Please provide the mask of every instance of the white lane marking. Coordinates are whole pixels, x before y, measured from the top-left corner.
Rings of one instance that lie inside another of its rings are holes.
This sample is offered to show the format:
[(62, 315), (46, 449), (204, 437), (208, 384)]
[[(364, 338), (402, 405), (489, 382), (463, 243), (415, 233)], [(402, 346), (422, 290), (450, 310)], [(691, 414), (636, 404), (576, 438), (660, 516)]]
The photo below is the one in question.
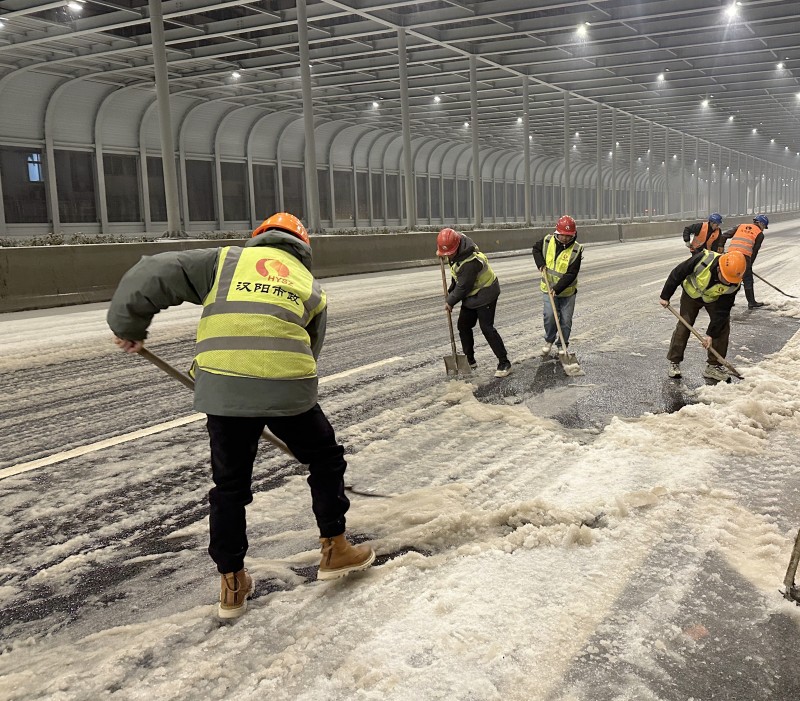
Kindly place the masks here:
[(43, 458), (9, 467), (0, 470), (0, 480), (8, 477), (42, 467), (50, 465), (103, 449), (162, 432), (166, 430), (188, 424), (205, 418), (205, 414), (194, 414), (189, 416), (125, 434)]
[[(201, 420), (205, 418), (205, 414), (196, 413), (189, 416), (177, 419), (80, 447), (29, 462), (11, 466), (0, 470), (0, 480), (35, 469), (65, 461), (70, 459), (152, 435)], [(391, 363), (402, 360), (401, 355), (361, 366), (329, 376), (320, 379), (320, 385)]]
[(663, 280), (657, 280), (652, 282), (646, 283), (639, 285), (641, 287), (647, 287), (658, 284), (663, 284)]
[(355, 374), (404, 359), (400, 356), (396, 356), (385, 360), (378, 361), (329, 376), (320, 379), (319, 384), (325, 384), (329, 382), (347, 377)]

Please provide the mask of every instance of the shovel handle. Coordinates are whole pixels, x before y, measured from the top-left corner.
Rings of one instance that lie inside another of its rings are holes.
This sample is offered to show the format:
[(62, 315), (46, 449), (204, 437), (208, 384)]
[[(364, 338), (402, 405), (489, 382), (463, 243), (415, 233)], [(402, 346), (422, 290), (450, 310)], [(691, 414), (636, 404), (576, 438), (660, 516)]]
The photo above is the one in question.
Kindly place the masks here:
[(550, 285), (545, 268), (542, 272), (542, 277), (546, 286), (556, 325), (559, 338), (561, 342), (561, 346), (566, 354), (567, 351), (567, 345), (564, 339), (557, 310), (555, 303), (554, 294)]
[(762, 277), (753, 271), (752, 270), (752, 274), (757, 278), (763, 282), (783, 295), (787, 297), (796, 299), (797, 296), (786, 293), (779, 288), (774, 285), (766, 280)]
[[(191, 390), (194, 390), (195, 384), (191, 377), (178, 370), (143, 346), (137, 353)], [(261, 437), (274, 445), (286, 454), (294, 458), (295, 457), (284, 443), (265, 428), (262, 432)]]
[(784, 580), (785, 592), (784, 596), (788, 599), (795, 599), (791, 595), (796, 589), (794, 581), (797, 570), (800, 563), (800, 529), (797, 535), (787, 571)]
[[(457, 352), (453, 328), (451, 310), (446, 309), (448, 320), (448, 325), (451, 343), (451, 346), (454, 363), (455, 365), (457, 362)], [(439, 257), (440, 264), (444, 297), (447, 301), (447, 291), (446, 276), (443, 258)]]
[[(705, 345), (705, 338), (669, 304), (665, 307), (689, 330), (696, 336), (701, 343)], [(718, 361), (729, 369), (733, 375), (740, 379), (744, 379), (742, 375), (737, 371), (735, 367), (719, 354), (713, 347), (709, 346), (708, 350), (716, 357)]]

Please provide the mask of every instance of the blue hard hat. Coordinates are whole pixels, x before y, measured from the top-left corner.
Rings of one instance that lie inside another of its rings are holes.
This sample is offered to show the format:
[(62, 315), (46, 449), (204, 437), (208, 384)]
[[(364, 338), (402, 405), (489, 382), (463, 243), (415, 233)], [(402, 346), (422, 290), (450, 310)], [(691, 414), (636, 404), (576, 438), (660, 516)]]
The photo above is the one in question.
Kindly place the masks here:
[(763, 214), (760, 214), (753, 218), (753, 222), (762, 225), (763, 229), (768, 229), (769, 220), (767, 216)]
[(708, 220), (709, 223), (713, 223), (719, 225), (721, 225), (723, 221), (722, 215), (718, 213), (713, 213), (709, 215)]

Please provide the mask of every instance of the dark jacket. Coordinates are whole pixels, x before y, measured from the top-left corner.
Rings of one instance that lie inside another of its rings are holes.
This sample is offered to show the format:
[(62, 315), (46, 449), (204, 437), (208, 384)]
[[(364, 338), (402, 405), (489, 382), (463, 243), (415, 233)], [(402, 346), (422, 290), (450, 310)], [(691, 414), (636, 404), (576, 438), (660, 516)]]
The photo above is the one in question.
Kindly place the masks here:
[[(568, 267), (566, 273), (560, 278), (558, 282), (553, 288), (553, 294), (558, 295), (574, 283), (580, 270), (582, 259), (582, 251)], [(539, 270), (546, 265), (544, 242), (546, 237), (543, 237), (534, 243), (532, 251), (533, 256), (536, 266)], [(561, 243), (556, 237), (556, 258), (572, 243), (566, 245)], [(573, 241), (577, 243), (577, 236)]]
[[(734, 304), (736, 293), (721, 295), (716, 302), (704, 303), (710, 319), (706, 334), (713, 338), (719, 336), (730, 316), (731, 310)], [(661, 293), (661, 299), (669, 301), (672, 296), (685, 279), (690, 276), (707, 251), (703, 249), (674, 268), (665, 283)], [(718, 258), (711, 264), (711, 278), (708, 286), (712, 286), (720, 282), (719, 273), (719, 260)], [(681, 294), (687, 294), (683, 289)]]
[[(482, 269), (482, 262), (476, 259), (465, 264), (459, 270), (457, 282), (452, 277), (448, 290), (447, 302), (452, 308), (461, 301), (466, 308), (475, 309), (490, 304), (498, 299), (500, 292), (499, 279), (496, 278), (492, 284), (482, 289), (472, 296), (468, 296), (472, 290), (476, 280)], [(463, 236), (457, 252), (450, 260), (451, 263), (457, 263), (466, 259), (478, 249), (476, 245), (468, 236)]]
[[(764, 234), (762, 230), (756, 237), (753, 244), (753, 251), (752, 256), (747, 258), (748, 271), (750, 271), (755, 261), (761, 246), (764, 239)], [(723, 246), (734, 236), (739, 224), (727, 230), (722, 234), (721, 239), (723, 242)]]
[[(108, 325), (116, 336), (127, 340), (143, 341), (154, 316), (161, 310), (186, 302), (201, 304), (212, 289), (220, 248), (209, 248), (164, 253), (144, 257), (124, 275), (113, 297), (107, 316)], [(293, 416), (311, 409), (317, 402), (317, 377), (297, 380), (241, 378), (216, 374), (197, 369), (195, 379), (194, 407), (197, 412), (226, 416)], [(307, 269), (311, 267), (311, 248), (293, 235), (276, 230), (270, 230), (246, 242), (244, 247), (257, 246), (276, 248), (295, 256)], [(315, 359), (319, 356), (325, 336), (327, 312), (323, 311), (310, 320), (307, 329)]]
[[(686, 226), (683, 231), (683, 238), (684, 242), (689, 243), (699, 234), (703, 224), (708, 223), (703, 221)], [(714, 245), (709, 249), (704, 246), (704, 250), (712, 250), (712, 251), (722, 253), (724, 249), (725, 242), (721, 231), (719, 231), (719, 235), (714, 242)], [(709, 237), (713, 235), (709, 230)]]

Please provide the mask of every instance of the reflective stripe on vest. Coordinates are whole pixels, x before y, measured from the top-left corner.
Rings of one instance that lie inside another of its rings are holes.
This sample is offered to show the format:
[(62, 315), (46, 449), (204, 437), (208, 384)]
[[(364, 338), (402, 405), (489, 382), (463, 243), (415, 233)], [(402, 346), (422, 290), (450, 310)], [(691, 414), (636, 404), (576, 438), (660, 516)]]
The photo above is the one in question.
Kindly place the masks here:
[[(546, 273), (549, 284), (552, 289), (567, 271), (569, 267), (578, 257), (582, 253), (583, 246), (575, 241), (556, 256), (556, 236), (552, 234), (545, 237), (543, 247), (545, 251)], [(556, 296), (561, 297), (567, 297), (573, 295), (577, 290), (578, 282), (577, 277), (571, 285)], [(540, 286), (542, 293), (547, 293), (547, 286), (542, 279)]]
[(749, 258), (752, 257), (754, 243), (758, 235), (762, 231), (754, 224), (741, 224), (736, 230), (728, 246), (728, 252), (739, 251)]
[(452, 278), (457, 281), (461, 267), (468, 262), (475, 260), (479, 260), (482, 264), (482, 268), (475, 281), (472, 290), (468, 293), (467, 297), (473, 296), (483, 289), (490, 286), (495, 281), (496, 276), (492, 269), (486, 256), (476, 248), (473, 254), (462, 261), (450, 264)]
[(226, 247), (221, 249), (213, 286), (203, 303), (204, 309), (198, 329), (193, 371), (197, 367), (214, 374), (265, 379), (301, 379), (316, 377), (316, 365), (306, 327), (312, 318), (325, 309), (326, 299), (324, 291), (308, 270), (291, 254), (272, 247)]
[(710, 225), (708, 222), (704, 222), (699, 233), (693, 239), (690, 246), (690, 250), (696, 253), (702, 248), (711, 249), (720, 234), (720, 230), (719, 227), (716, 231), (712, 232), (710, 237), (708, 236), (710, 231)]
[(682, 286), (688, 295), (695, 299), (702, 298), (703, 302), (709, 303), (714, 302), (724, 294), (734, 294), (739, 288), (739, 283), (732, 285), (725, 284), (721, 281), (709, 287), (712, 272), (711, 267), (713, 262), (722, 255), (708, 250), (689, 276), (683, 281)]

